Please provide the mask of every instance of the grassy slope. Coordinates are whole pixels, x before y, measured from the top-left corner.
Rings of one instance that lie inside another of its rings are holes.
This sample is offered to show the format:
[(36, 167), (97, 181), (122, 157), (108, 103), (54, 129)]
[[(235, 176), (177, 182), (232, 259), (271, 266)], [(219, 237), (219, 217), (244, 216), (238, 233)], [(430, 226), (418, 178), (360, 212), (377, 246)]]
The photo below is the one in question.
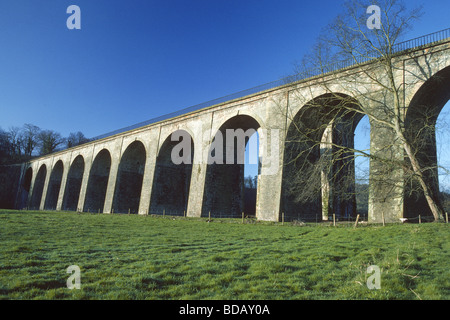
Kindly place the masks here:
[[(66, 213), (0, 212), (0, 298), (5, 299), (279, 299), (418, 299), (450, 299), (449, 247), (449, 230), (447, 224), (400, 225), (352, 227), (306, 226), (263, 224), (240, 224), (238, 220), (223, 222), (215, 220), (211, 223), (195, 219), (180, 219), (119, 215), (97, 215)], [(366, 269), (371, 263), (381, 267), (381, 290), (369, 290), (366, 285)], [(81, 290), (70, 290), (66, 288), (67, 267), (74, 264), (81, 268)]]

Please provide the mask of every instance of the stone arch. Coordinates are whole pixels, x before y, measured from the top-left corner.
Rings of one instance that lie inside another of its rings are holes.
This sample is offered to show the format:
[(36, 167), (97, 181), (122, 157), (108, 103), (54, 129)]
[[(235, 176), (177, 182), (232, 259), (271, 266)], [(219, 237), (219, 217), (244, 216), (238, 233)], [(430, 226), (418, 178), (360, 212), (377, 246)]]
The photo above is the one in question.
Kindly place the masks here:
[(290, 123), (286, 134), (283, 161), (282, 195), (280, 213), (284, 213), (286, 220), (320, 221), (327, 218), (332, 213), (339, 217), (349, 218), (356, 215), (355, 178), (354, 155), (348, 148), (354, 148), (354, 130), (364, 115), (357, 100), (345, 94), (339, 93), (327, 93), (313, 99), (301, 107)]
[(84, 204), (83, 211), (99, 211), (103, 212), (104, 205), (110, 173), (111, 163), (111, 156), (110, 152), (106, 149), (102, 149), (96, 156), (92, 164), (89, 174)]
[[(202, 216), (208, 216), (210, 212), (212, 216), (235, 217), (240, 217), (245, 208), (244, 169), (244, 159), (245, 147), (249, 138), (253, 134), (260, 128), (260, 124), (254, 118), (247, 115), (237, 115), (225, 121), (215, 134), (208, 152), (208, 160), (203, 197)], [(245, 134), (244, 140), (238, 139), (230, 135), (228, 138), (227, 131), (237, 133)]]
[[(423, 174), (428, 184), (431, 188), (432, 196), (437, 203), (440, 203), (438, 171), (435, 128), (437, 119), (443, 108), (450, 99), (450, 66), (448, 66), (437, 72), (425, 82), (421, 86), (415, 93), (408, 106), (405, 121), (406, 136), (413, 148), (417, 158), (422, 168), (424, 168)], [(417, 181), (407, 174), (405, 184), (404, 217), (409, 218), (414, 218), (420, 215), (433, 217), (422, 190), (419, 186)]]
[(45, 164), (42, 164), (40, 167), (36, 176), (32, 191), (32, 194), (30, 204), (30, 209), (38, 210), (40, 207), (45, 181), (47, 173), (47, 168)]
[(22, 179), (19, 191), (18, 206), (18, 208), (22, 208), (27, 207), (27, 203), (31, 189), (32, 180), (33, 176), (33, 170), (31, 166), (26, 169)]
[[(194, 154), (194, 143), (191, 134), (184, 130), (178, 130), (164, 140), (164, 142), (160, 147), (156, 161), (151, 198), (150, 203), (149, 213), (154, 214), (160, 214), (177, 215), (182, 216), (187, 209), (192, 171), (192, 166)], [(171, 141), (174, 133), (178, 134), (173, 136), (175, 141)], [(172, 156), (178, 157), (174, 160)]]
[(119, 213), (125, 213), (129, 212), (134, 213), (138, 213), (142, 187), (143, 177), (146, 159), (146, 150), (144, 145), (141, 141), (137, 140), (128, 145), (121, 158), (118, 170), (113, 203), (113, 211)]
[(45, 203), (44, 208), (47, 210), (56, 210), (59, 195), (60, 191), (64, 167), (62, 160), (58, 160), (55, 164), (52, 170), (48, 184), (48, 186)]
[(32, 167), (30, 167), (26, 170), (25, 175), (22, 184), (22, 186), (27, 193), (31, 192), (30, 191), (32, 180), (33, 172)]
[(63, 210), (75, 211), (77, 210), (80, 193), (83, 177), (85, 166), (85, 162), (83, 156), (78, 155), (73, 161), (70, 167), (67, 177), (66, 185), (64, 194), (62, 206)]

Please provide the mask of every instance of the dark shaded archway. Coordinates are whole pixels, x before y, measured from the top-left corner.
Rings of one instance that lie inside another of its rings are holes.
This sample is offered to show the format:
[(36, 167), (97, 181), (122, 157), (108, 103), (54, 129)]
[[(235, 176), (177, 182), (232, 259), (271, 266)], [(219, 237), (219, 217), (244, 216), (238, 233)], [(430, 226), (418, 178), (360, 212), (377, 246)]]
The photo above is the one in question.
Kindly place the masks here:
[(56, 210), (61, 185), (64, 168), (63, 164), (61, 160), (59, 160), (55, 164), (51, 173), (50, 178), (48, 185), (47, 193), (44, 207), (47, 210)]
[(85, 166), (84, 159), (80, 154), (73, 160), (72, 164), (68, 173), (66, 185), (64, 195), (62, 207), (63, 210), (76, 211), (78, 207), (78, 204)]
[[(206, 175), (203, 199), (202, 216), (207, 217), (210, 213), (212, 217), (240, 217), (244, 211), (245, 205), (244, 161), (245, 147), (250, 137), (260, 128), (260, 124), (252, 117), (245, 115), (238, 115), (226, 121), (219, 129), (215, 135), (208, 153), (208, 165)], [(248, 202), (256, 204), (256, 200)], [(254, 207), (249, 211), (255, 212)]]
[(20, 184), (18, 203), (17, 205), (19, 209), (21, 209), (27, 207), (27, 201), (28, 199), (32, 181), (33, 171), (31, 167), (29, 167), (25, 172), (24, 177), (23, 175), (21, 186)]
[(47, 173), (47, 169), (45, 164), (43, 164), (39, 169), (37, 174), (35, 180), (32, 192), (32, 195), (30, 203), (30, 209), (37, 210), (39, 209), (41, 201), (46, 177)]
[(146, 159), (146, 151), (144, 145), (139, 141), (133, 141), (126, 149), (122, 156), (118, 171), (114, 196), (113, 207), (114, 212), (121, 213), (138, 213), (139, 206), (142, 187), (143, 177)]
[(354, 155), (352, 150), (354, 146), (354, 132), (357, 125), (363, 116), (357, 101), (346, 95), (336, 93), (332, 94), (325, 94), (314, 99), (302, 107), (293, 119), (288, 129), (285, 143), (283, 173), (281, 205), (281, 213), (284, 213), (285, 220), (321, 221), (323, 216), (326, 220), (333, 213), (339, 218), (348, 218), (356, 216), (355, 176)]
[(107, 189), (110, 172), (111, 164), (111, 156), (109, 150), (103, 149), (98, 153), (93, 162), (92, 166), (90, 170), (85, 199), (84, 204), (83, 211), (88, 211), (103, 212), (104, 205)]
[(27, 169), (23, 180), (22, 186), (24, 190), (28, 193), (29, 193), (31, 186), (33, 171), (31, 167)]
[[(154, 214), (162, 214), (182, 216), (187, 209), (192, 171), (192, 165), (194, 153), (194, 146), (192, 138), (185, 130), (179, 130), (180, 136), (176, 136), (172, 142), (172, 135), (167, 138), (161, 147), (156, 162), (152, 190), (149, 213)], [(183, 157), (185, 161), (175, 161), (172, 157), (172, 152), (185, 152), (190, 153), (186, 155), (182, 154), (173, 154), (181, 160)], [(175, 149), (176, 146), (181, 147)], [(183, 145), (187, 148), (182, 148)]]
[[(441, 201), (439, 191), (438, 166), (436, 146), (436, 121), (443, 108), (450, 99), (450, 67), (447, 67), (437, 73), (425, 82), (415, 94), (408, 107), (405, 120), (406, 136), (413, 148), (420, 165), (426, 182), (430, 187), (433, 199), (441, 206)], [(417, 219), (418, 215), (422, 217), (430, 217), (431, 221), (433, 216), (430, 210), (422, 189), (417, 181), (412, 174), (406, 172), (405, 186), (404, 217), (412, 219)], [(408, 158), (404, 161), (408, 162)]]

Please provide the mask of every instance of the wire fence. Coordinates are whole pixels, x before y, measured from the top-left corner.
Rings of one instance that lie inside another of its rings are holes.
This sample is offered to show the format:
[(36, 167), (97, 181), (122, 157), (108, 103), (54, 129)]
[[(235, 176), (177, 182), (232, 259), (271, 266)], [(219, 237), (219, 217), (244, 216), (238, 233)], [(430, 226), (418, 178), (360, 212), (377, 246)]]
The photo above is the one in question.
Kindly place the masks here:
[[(373, 60), (372, 58), (364, 57), (348, 59), (344, 61), (340, 61), (317, 68), (313, 68), (300, 73), (277, 80), (215, 99), (192, 106), (148, 120), (91, 138), (90, 141), (98, 140), (118, 134), (179, 116), (185, 114), (244, 97), (268, 90), (287, 85), (300, 81), (334, 72)], [(430, 45), (450, 38), (450, 28), (412, 39), (397, 44), (392, 47), (392, 54), (398, 54), (409, 50), (416, 49), (426, 45)]]
[[(146, 214), (141, 214), (138, 216), (151, 217), (168, 218), (173, 220), (180, 219), (186, 219), (203, 220), (207, 222), (223, 222), (249, 224), (270, 223), (276, 225), (307, 226), (324, 226), (355, 227), (361, 224), (368, 225), (404, 223), (414, 224), (431, 223), (436, 221), (432, 215), (419, 215), (414, 217), (400, 218), (394, 220), (384, 221), (384, 215), (381, 221), (373, 222), (369, 222), (367, 212), (360, 213), (355, 216), (351, 215), (344, 216), (334, 215), (329, 215), (325, 218), (320, 214), (312, 214), (286, 215), (282, 212), (276, 221), (266, 221), (258, 219), (255, 214), (245, 214), (245, 211), (240, 214), (234, 214), (218, 212), (212, 212), (204, 213), (199, 217), (188, 216), (186, 210), (182, 212), (178, 210), (151, 211), (147, 210)], [(138, 212), (130, 210), (127, 212), (122, 211), (118, 212), (113, 210), (111, 213), (103, 213), (102, 210), (79, 209), (75, 211), (77, 214), (104, 215), (102, 214), (113, 215), (138, 215)], [(58, 210), (54, 208), (48, 208), (43, 211), (54, 212), (72, 212), (69, 210)], [(43, 212), (36, 207), (27, 207), (22, 210), (31, 211), (36, 211)], [(448, 224), (449, 216), (447, 212), (444, 213), (443, 222)]]

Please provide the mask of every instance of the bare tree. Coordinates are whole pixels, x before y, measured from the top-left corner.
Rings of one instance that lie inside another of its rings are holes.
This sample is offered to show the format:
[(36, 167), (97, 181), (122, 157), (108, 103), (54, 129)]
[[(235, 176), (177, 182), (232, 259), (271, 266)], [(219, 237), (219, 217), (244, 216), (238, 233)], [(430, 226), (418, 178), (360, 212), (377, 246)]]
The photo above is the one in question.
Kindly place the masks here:
[(86, 138), (84, 134), (81, 132), (79, 131), (75, 133), (70, 133), (68, 138), (67, 139), (67, 148), (69, 148), (80, 145), (86, 143), (90, 141), (90, 139)]
[(9, 157), (9, 149), (10, 151), (9, 142), (9, 138), (7, 132), (0, 128), (0, 164), (7, 162), (7, 160)]
[(23, 154), (30, 158), (38, 144), (38, 136), (40, 132), (40, 128), (32, 124), (31, 124), (26, 123), (23, 127), (21, 131), (21, 138), (22, 144)]
[(22, 145), (21, 132), (21, 128), (19, 127), (10, 127), (8, 131), (8, 135), (10, 150), (10, 154), (13, 159), (16, 160), (20, 159), (22, 154)]
[(52, 130), (42, 130), (38, 135), (38, 141), (40, 149), (40, 154), (43, 155), (49, 154), (57, 150), (59, 146), (60, 146), (65, 143), (66, 139), (61, 136), (61, 134)]
[[(351, 207), (355, 197), (353, 159), (358, 156), (370, 158), (373, 163), (377, 163), (377, 175), (373, 174), (372, 179), (378, 179), (393, 190), (398, 187), (397, 173), (401, 172), (414, 188), (420, 188), (435, 220), (440, 220), (443, 212), (439, 199), (439, 191), (432, 185), (430, 175), (436, 170), (428, 165), (431, 161), (420, 161), (425, 157), (424, 146), (434, 134), (434, 120), (420, 122), (420, 128), (406, 123), (402, 97), (403, 83), (399, 82), (397, 74), (403, 67), (396, 58), (397, 51), (396, 45), (422, 14), (420, 9), (407, 10), (400, 0), (365, 1), (361, 0), (354, 0), (345, 2), (343, 14), (339, 16), (324, 30), (311, 54), (307, 56), (297, 68), (296, 73), (304, 77), (312, 68), (326, 74), (332, 64), (336, 65), (336, 61), (349, 61), (356, 65), (361, 63), (359, 70), (352, 75), (346, 74), (347, 80), (338, 79), (337, 73), (315, 79), (315, 84), (321, 86), (325, 94), (311, 101), (295, 115), (287, 114), (292, 124), (287, 134), (285, 157), (289, 159), (286, 170), (294, 175), (287, 187), (288, 193), (298, 201), (305, 203), (317, 201), (317, 193), (325, 192), (325, 199), (331, 195), (341, 205), (340, 209), (354, 211)], [(372, 153), (368, 150), (358, 150), (354, 148), (353, 133), (358, 122), (365, 115), (369, 116), (371, 124), (379, 127), (395, 137), (395, 141), (385, 144), (381, 151)], [(366, 24), (368, 16), (366, 11), (369, 6), (375, 4), (381, 9), (380, 24), (379, 28), (369, 29)], [(405, 157), (385, 156), (388, 151), (392, 153), (397, 145)], [(376, 107), (369, 108), (356, 101), (354, 97)], [(351, 95), (339, 94), (339, 85), (347, 92), (352, 91)], [(299, 95), (305, 96), (304, 92), (298, 91)], [(332, 210), (338, 210), (335, 205)]]

